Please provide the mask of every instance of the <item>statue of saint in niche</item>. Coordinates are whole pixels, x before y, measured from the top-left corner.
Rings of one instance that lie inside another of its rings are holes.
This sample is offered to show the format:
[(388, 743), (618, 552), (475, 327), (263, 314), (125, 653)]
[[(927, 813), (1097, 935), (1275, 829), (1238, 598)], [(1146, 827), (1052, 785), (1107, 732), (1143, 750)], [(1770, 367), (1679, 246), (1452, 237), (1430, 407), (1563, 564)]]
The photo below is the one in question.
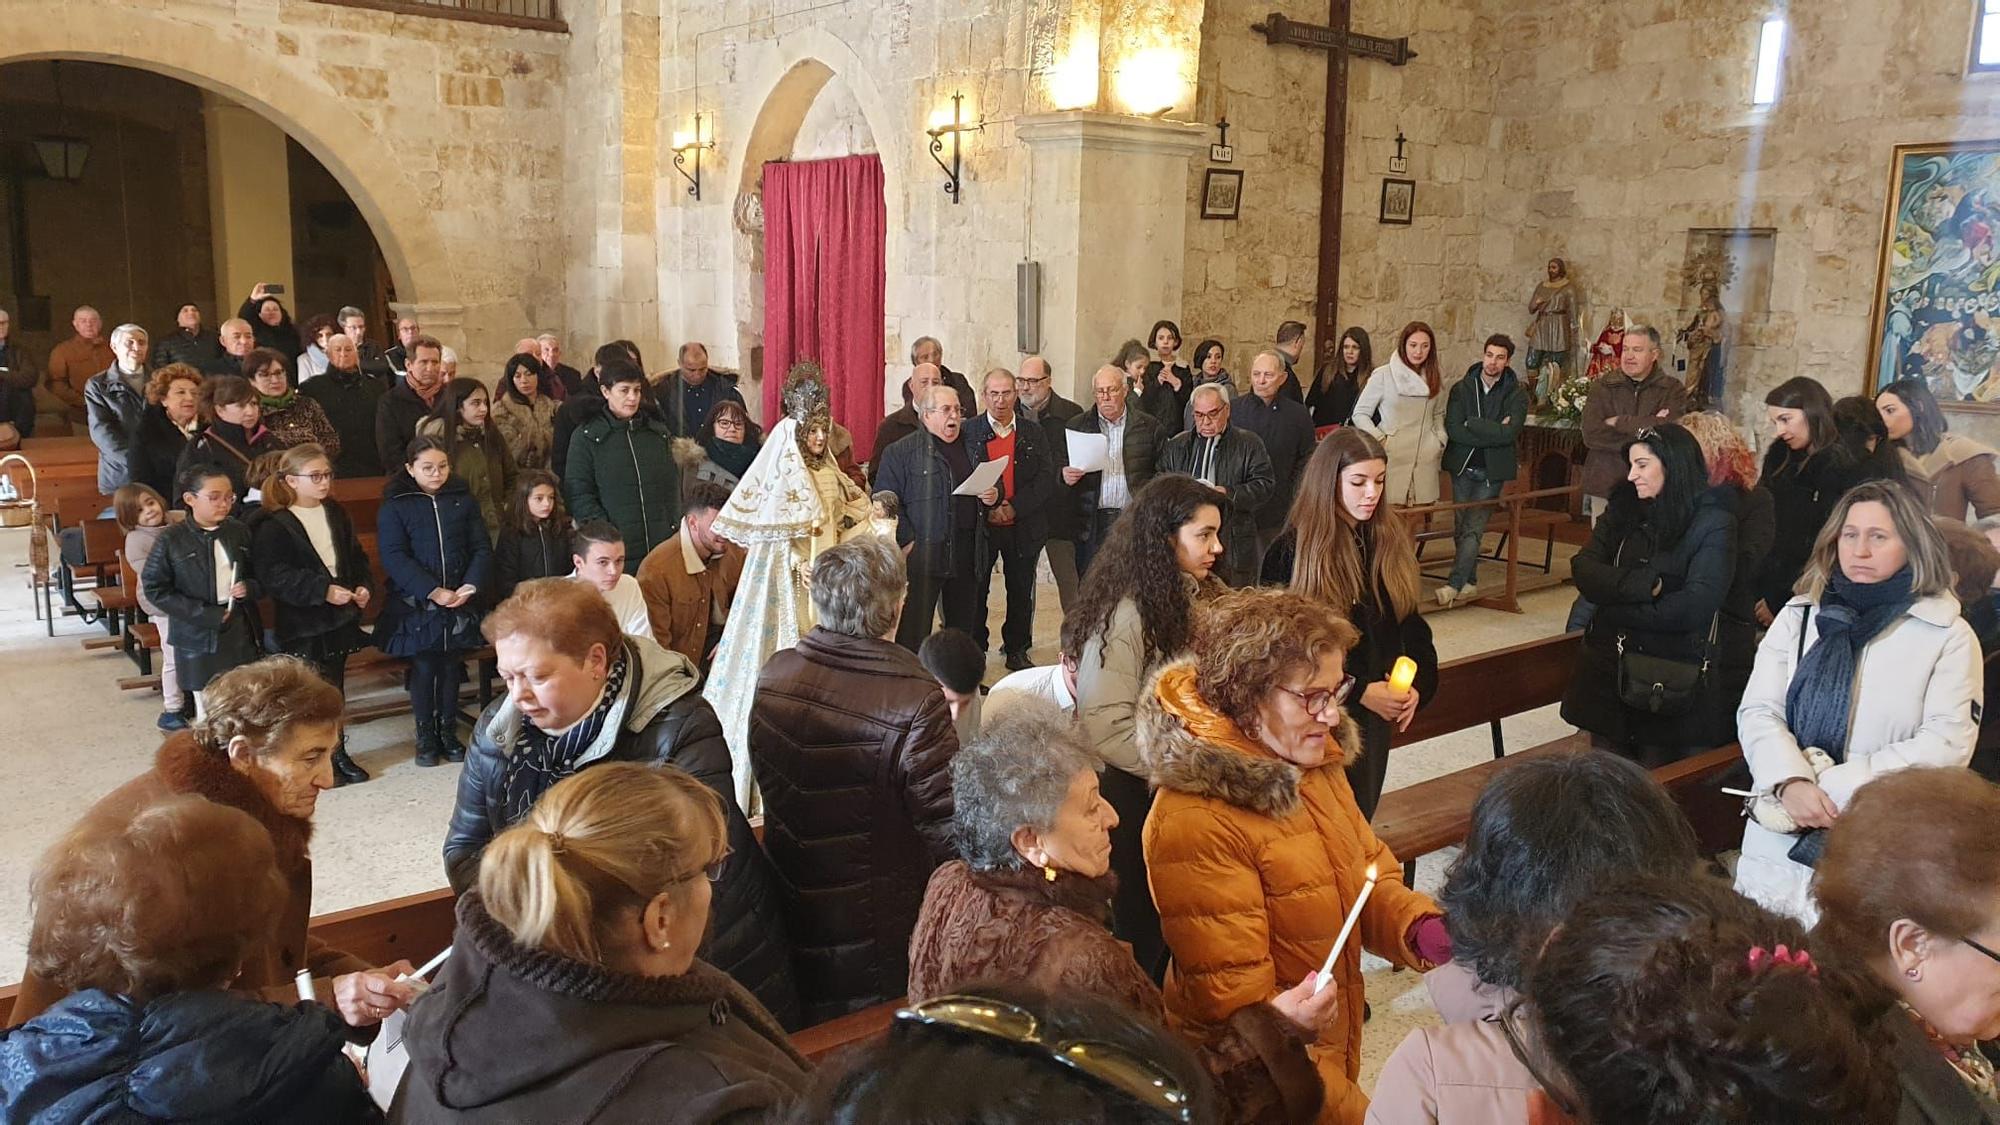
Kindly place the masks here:
[(1724, 396), (1726, 315), (1721, 303), (1718, 288), (1712, 283), (1703, 285), (1701, 304), (1689, 323), (1677, 332), (1676, 339), (1686, 347), (1687, 366), (1684, 378), (1691, 407), (1705, 408), (1722, 400)]
[(1551, 390), (1560, 383), (1570, 369), (1576, 330), (1577, 303), (1575, 290), (1564, 259), (1551, 257), (1546, 266), (1547, 278), (1534, 289), (1529, 308), (1531, 319), (1527, 330), (1528, 346), (1525, 364), (1530, 397), (1535, 399), (1537, 380), (1547, 366), (1554, 365), (1556, 369), (1546, 384)]

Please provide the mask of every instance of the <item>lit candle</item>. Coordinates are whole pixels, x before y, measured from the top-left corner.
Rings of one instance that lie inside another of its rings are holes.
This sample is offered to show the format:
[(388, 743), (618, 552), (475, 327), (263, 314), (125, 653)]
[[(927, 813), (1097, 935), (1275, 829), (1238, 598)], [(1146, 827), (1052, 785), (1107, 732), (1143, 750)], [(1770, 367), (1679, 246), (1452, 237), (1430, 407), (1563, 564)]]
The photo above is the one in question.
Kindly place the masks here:
[(1332, 978), (1334, 967), (1377, 881), (1378, 873), (1376, 866), (1372, 864), (1367, 868), (1364, 884), (1353, 905), (1317, 978), (1314, 991), (1315, 996), (1326, 987)]
[(1407, 694), (1411, 689), (1418, 670), (1417, 664), (1407, 656), (1400, 656), (1394, 664), (1388, 678), (1391, 688), (1399, 695)]

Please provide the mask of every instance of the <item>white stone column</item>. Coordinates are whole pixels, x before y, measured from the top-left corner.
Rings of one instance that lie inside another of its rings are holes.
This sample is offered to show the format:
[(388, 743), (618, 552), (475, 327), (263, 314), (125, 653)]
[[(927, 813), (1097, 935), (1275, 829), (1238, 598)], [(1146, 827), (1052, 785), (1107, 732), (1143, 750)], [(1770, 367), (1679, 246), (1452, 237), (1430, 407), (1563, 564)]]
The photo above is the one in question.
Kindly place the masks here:
[(1156, 320), (1178, 314), (1182, 293), (1190, 157), (1207, 145), (1204, 125), (1082, 110), (1021, 116), (1015, 131), (1030, 150), (1028, 255), (1042, 264), (1042, 354), (1054, 365), (1056, 389), (1088, 407), (1090, 377), (1125, 339), (1138, 337)]
[(232, 317), (258, 283), (279, 283), (288, 289), (282, 300), (296, 315), (299, 311), (291, 292), (293, 280), (293, 242), (286, 133), (253, 110), (206, 91), (203, 96), (217, 309), (221, 318)]

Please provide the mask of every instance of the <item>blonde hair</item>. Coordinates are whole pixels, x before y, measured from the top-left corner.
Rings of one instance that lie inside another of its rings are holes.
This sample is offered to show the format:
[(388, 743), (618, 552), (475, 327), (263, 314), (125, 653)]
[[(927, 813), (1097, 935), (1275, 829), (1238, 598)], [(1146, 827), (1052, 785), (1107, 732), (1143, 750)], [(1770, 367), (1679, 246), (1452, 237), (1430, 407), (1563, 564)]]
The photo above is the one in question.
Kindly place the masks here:
[(1904, 485), (1880, 480), (1859, 483), (1839, 499), (1817, 536), (1809, 559), (1793, 590), (1818, 604), (1838, 566), (1838, 542), (1847, 515), (1856, 504), (1870, 502), (1884, 505), (1904, 546), (1912, 579), (1912, 597), (1919, 598), (1952, 594), (1954, 574), (1945, 542), (1928, 509)]
[(269, 465), (269, 472), (262, 486), (262, 507), (270, 511), (284, 510), (294, 505), (298, 498), (296, 491), (288, 484), (287, 475), (302, 472), (313, 460), (326, 460), (330, 472), (333, 462), (321, 446), (315, 443), (303, 443), (286, 449)]
[(660, 894), (678, 890), (705, 876), (703, 870), (727, 852), (722, 803), (715, 793), (678, 768), (623, 762), (590, 767), (561, 781), (541, 796), (525, 819), (498, 835), (486, 848), (480, 862), (479, 891), (489, 914), (510, 932), (518, 943), (575, 961), (617, 969), (606, 957), (624, 944), (609, 937)]
[(1675, 421), (1689, 432), (1701, 448), (1708, 472), (1708, 482), (1711, 487), (1732, 483), (1745, 492), (1755, 487), (1760, 476), (1757, 461), (1740, 433), (1723, 414), (1713, 411), (1699, 411), (1683, 415)]

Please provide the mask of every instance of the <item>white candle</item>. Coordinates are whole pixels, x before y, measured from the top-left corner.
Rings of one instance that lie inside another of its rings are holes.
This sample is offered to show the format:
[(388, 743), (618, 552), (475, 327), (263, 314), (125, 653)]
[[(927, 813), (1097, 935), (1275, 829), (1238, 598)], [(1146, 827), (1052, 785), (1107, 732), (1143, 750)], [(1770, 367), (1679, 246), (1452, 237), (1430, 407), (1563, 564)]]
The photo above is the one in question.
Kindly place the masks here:
[(1347, 941), (1377, 881), (1378, 873), (1376, 866), (1371, 864), (1367, 869), (1364, 885), (1356, 898), (1325, 962), (1317, 977), (1314, 994), (1321, 992), (1331, 981), (1334, 968)]
[(295, 975), (295, 984), (300, 1001), (309, 1003), (314, 1002), (316, 998), (312, 978), (308, 969), (302, 968)]

